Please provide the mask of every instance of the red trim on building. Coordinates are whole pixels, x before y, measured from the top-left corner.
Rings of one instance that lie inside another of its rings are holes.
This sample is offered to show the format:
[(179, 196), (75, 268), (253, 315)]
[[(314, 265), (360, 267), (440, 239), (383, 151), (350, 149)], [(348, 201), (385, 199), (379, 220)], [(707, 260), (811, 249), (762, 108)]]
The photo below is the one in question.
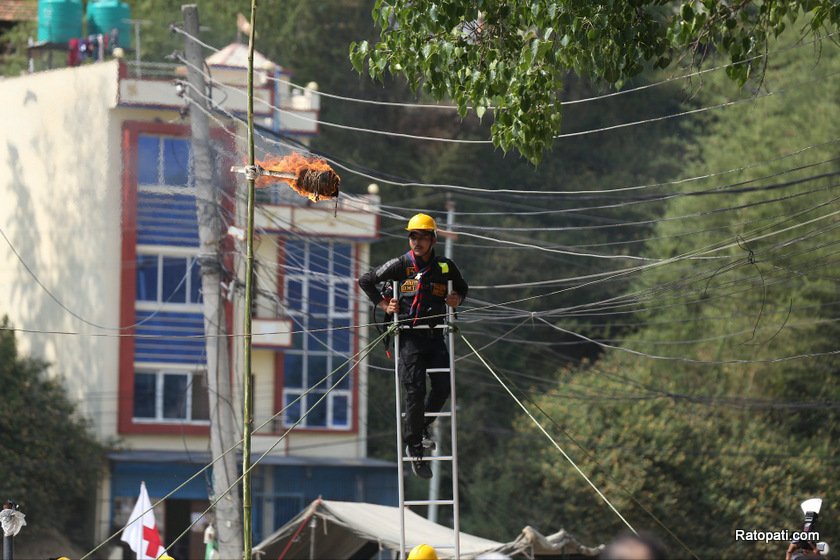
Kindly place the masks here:
[[(191, 134), (189, 125), (136, 121), (124, 121), (122, 132), (122, 159), (123, 163), (122, 186), (122, 230), (120, 308), (120, 326), (126, 327), (136, 322), (135, 306), (136, 302), (137, 187), (137, 172), (138, 162), (136, 145), (140, 133), (185, 138), (189, 138)], [(176, 423), (136, 423), (133, 419), (134, 359), (135, 344), (133, 336), (122, 336), (119, 345), (118, 432), (124, 434), (209, 435), (208, 425), (199, 425)], [(211, 129), (211, 137), (225, 144), (227, 151), (233, 148), (231, 136), (223, 129)], [(228, 175), (224, 184), (227, 189), (233, 181)], [(125, 335), (135, 335), (134, 328), (123, 331)], [(224, 165), (228, 165), (231, 158), (226, 158)]]
[(123, 163), (121, 220), (122, 226), (120, 308), (120, 325), (123, 329), (119, 344), (118, 404), (117, 408), (119, 433), (125, 433), (132, 423), (133, 397), (133, 384), (134, 328), (128, 329), (126, 327), (135, 323), (136, 319), (134, 296), (136, 292), (136, 213), (137, 202), (136, 189), (137, 150), (131, 149), (136, 143), (136, 132), (124, 126), (122, 133), (122, 159)]

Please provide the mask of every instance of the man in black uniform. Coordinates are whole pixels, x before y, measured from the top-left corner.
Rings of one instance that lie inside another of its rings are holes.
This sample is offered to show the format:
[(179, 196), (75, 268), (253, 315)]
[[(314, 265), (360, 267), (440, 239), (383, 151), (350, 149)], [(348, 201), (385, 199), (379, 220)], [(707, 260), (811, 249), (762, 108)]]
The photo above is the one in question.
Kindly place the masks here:
[[(361, 276), (358, 283), (374, 304), (389, 314), (398, 313), (401, 323), (409, 328), (400, 331), (399, 374), (406, 393), (405, 422), (403, 432), (408, 455), (416, 459), (423, 458), (424, 444), (431, 446), (427, 430), (435, 417), (426, 419), (423, 412), (440, 412), (450, 393), (450, 378), (447, 372), (430, 372), (431, 390), (426, 396), (426, 369), (449, 368), (449, 355), (444, 340), (444, 330), (427, 327), (441, 324), (446, 318), (445, 304), (457, 309), (467, 295), (468, 287), (454, 261), (435, 255), (436, 224), (433, 218), (424, 214), (417, 214), (411, 218), (406, 229), (409, 233), (410, 251)], [(399, 281), (399, 297), (385, 299), (377, 288), (378, 283)], [(429, 478), (433, 475), (427, 461), (413, 460), (411, 469), (418, 477)], [(453, 282), (453, 292), (447, 293), (449, 280)]]

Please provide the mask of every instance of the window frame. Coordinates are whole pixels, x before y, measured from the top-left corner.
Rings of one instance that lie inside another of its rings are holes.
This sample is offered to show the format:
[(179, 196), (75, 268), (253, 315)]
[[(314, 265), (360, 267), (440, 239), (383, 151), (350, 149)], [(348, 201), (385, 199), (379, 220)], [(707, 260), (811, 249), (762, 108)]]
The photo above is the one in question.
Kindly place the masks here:
[[(145, 138), (151, 138), (157, 140), (157, 151), (155, 159), (156, 165), (156, 183), (141, 183), (141, 174), (137, 174), (137, 185), (138, 191), (155, 192), (166, 194), (195, 194), (196, 190), (195, 186), (194, 159), (189, 137), (175, 135), (140, 132), (137, 138), (137, 148), (138, 160), (141, 156), (141, 144)], [(166, 155), (165, 148), (166, 142), (183, 142), (187, 148), (186, 174), (187, 178), (186, 183), (178, 184), (166, 183)]]
[[(155, 375), (155, 412), (154, 417), (138, 417), (135, 413), (134, 401), (132, 398), (131, 411), (132, 421), (137, 424), (168, 424), (209, 426), (211, 419), (192, 419), (193, 409), (193, 388), (194, 378), (198, 376), (207, 375), (203, 369), (189, 366), (180, 366), (173, 364), (160, 364), (156, 365), (145, 363), (137, 363), (135, 367), (134, 377), (135, 381), (135, 387), (132, 394), (136, 394), (136, 380), (138, 375)], [(165, 417), (163, 408), (164, 396), (164, 383), (166, 375), (182, 375), (187, 377), (185, 396), (185, 418)]]
[[(309, 365), (311, 356), (326, 357), (326, 368), (322, 375), (327, 375), (352, 355), (354, 336), (349, 337), (349, 347), (346, 352), (334, 351), (334, 323), (341, 320), (351, 326), (354, 314), (354, 279), (350, 276), (335, 276), (335, 254), (338, 246), (345, 246), (349, 251), (349, 268), (352, 272), (356, 248), (355, 243), (334, 240), (318, 241), (307, 239), (295, 239), (284, 242), (284, 252), (286, 259), (282, 281), (283, 305), (295, 328), (309, 332), (312, 319), (326, 322), (326, 342), (322, 343), (313, 336), (301, 335), (300, 343), (284, 351), (283, 361), (290, 355), (299, 356), (301, 387), (287, 387), (288, 374), (283, 376), (281, 406), (285, 407), (296, 398), (302, 396), (298, 404), (301, 416), (310, 410), (310, 402), (315, 403), (323, 394), (313, 391), (303, 395), (319, 379), (309, 380)], [(324, 424), (310, 425), (307, 418), (297, 425), (297, 429), (323, 430), (349, 432), (354, 428), (354, 416), (356, 404), (354, 398), (355, 371), (351, 371), (347, 388), (336, 388), (329, 392), (321, 405), (326, 407)], [(327, 285), (327, 309), (310, 313), (310, 285), (314, 282)], [(327, 272), (312, 272), (312, 245), (327, 249)], [(289, 304), (289, 282), (299, 282), (301, 287), (300, 309)], [(288, 246), (290, 242), (303, 245), (303, 262), (289, 262)], [(341, 424), (335, 424), (335, 402), (342, 397), (346, 399), (346, 421)], [(347, 309), (335, 310), (336, 290), (346, 290)], [(296, 419), (290, 418), (287, 410), (282, 416), (282, 424), (286, 429), (294, 425)], [(334, 380), (321, 383), (316, 391), (326, 390)]]
[[(136, 253), (135, 262), (141, 257), (157, 256), (157, 289), (156, 300), (139, 300), (135, 293), (135, 309), (142, 311), (164, 311), (203, 312), (203, 303), (189, 301), (184, 303), (167, 301), (163, 301), (163, 258), (186, 258), (186, 276), (184, 288), (186, 299), (190, 299), (192, 292), (192, 267), (201, 265), (197, 264), (198, 256), (198, 250), (189, 247), (138, 245)], [(201, 282), (199, 270), (199, 283)]]

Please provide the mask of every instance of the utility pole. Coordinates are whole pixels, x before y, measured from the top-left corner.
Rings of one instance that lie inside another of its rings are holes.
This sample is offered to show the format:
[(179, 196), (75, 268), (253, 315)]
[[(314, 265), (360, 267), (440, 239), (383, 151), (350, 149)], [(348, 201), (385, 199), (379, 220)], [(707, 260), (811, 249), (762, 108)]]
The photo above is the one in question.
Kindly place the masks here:
[[(200, 45), (190, 38), (199, 36), (199, 19), (197, 5), (182, 5), (185, 32), (185, 55), (188, 62), (188, 93), (191, 103), (190, 117), (198, 225), (200, 245), (199, 258), (201, 269), (209, 402), (210, 406), (210, 440), (211, 454), (214, 461), (237, 444), (236, 433), (233, 422), (235, 404), (232, 399), (231, 382), (226, 323), (221, 291), (222, 274), (221, 247), (222, 223), (220, 213), (221, 192), (215, 177), (210, 141), (210, 133), (206, 100), (202, 95), (206, 90), (202, 69), (204, 62)], [(215, 506), (215, 515), (220, 557), (231, 559), (242, 557), (242, 521), (238, 504), (238, 491), (234, 484), (238, 477), (235, 453), (230, 452), (214, 464), (212, 471), (213, 499), (223, 496)]]
[[(251, 441), (253, 417), (252, 376), (252, 307), (254, 287), (254, 224), (255, 202), (255, 175), (249, 174), (247, 178), (247, 215), (245, 304), (243, 326), (244, 333), (243, 340), (243, 455), (242, 463), (243, 481), (243, 560), (251, 560), (252, 556), (251, 497)], [(253, 85), (255, 35), (257, 0), (251, 0), (250, 26), (249, 31), (247, 89), (248, 155), (248, 164), (250, 169), (254, 169), (255, 161)]]
[[(430, 484), (428, 498), (431, 503), (428, 507), (427, 519), (437, 524), (438, 514), (438, 505), (433, 502), (439, 499), (440, 487), (441, 461), (433, 461), (431, 466), (433, 475)], [(451, 199), (451, 194), (447, 193), (446, 210), (447, 210), (446, 225), (447, 234), (444, 241), (444, 256), (449, 259), (452, 259), (453, 245), (453, 233), (455, 210), (455, 202)], [(433, 425), (433, 441), (440, 443), (442, 440), (442, 431), (440, 421), (436, 421)], [(438, 444), (431, 454), (438, 456), (442, 452)], [(449, 375), (455, 375), (451, 371)], [(454, 349), (450, 348), (450, 352)]]

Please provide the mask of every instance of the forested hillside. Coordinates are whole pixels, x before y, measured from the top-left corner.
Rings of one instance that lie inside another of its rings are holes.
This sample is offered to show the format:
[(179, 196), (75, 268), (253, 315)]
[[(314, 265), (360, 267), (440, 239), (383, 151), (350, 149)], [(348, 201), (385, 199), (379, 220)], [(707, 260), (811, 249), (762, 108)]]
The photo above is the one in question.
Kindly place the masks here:
[[(838, 165), (836, 127), (840, 53), (835, 45), (824, 45), (816, 62), (811, 47), (790, 50), (773, 57), (763, 84), (754, 84), (755, 102), (727, 108), (700, 119), (693, 137), (685, 136), (685, 151), (695, 157), (683, 160), (680, 177), (715, 176), (658, 189), (655, 193), (675, 193), (638, 253), (650, 259), (629, 286), (600, 301), (584, 298), (576, 309), (555, 314), (549, 321), (559, 335), (570, 330), (593, 336), (574, 324), (583, 319), (617, 328), (596, 338), (604, 352), (597, 360), (563, 368), (544, 368), (541, 376), (557, 378), (518, 384), (537, 416), (632, 523), (666, 534), (648, 510), (701, 557), (741, 557), (755, 553), (756, 543), (734, 543), (735, 529), (798, 529), (800, 500), (816, 495), (837, 504), (838, 384), (837, 366), (838, 222)], [(566, 528), (594, 540), (622, 529), (622, 524), (525, 417), (515, 421), (516, 431), (498, 454), (507, 460), (480, 465), (476, 491), (509, 509), (500, 518)], [(710, 75), (698, 86), (695, 100), (706, 107), (744, 94), (721, 76)], [(767, 556), (782, 554), (786, 543), (769, 543), (758, 547)], [(836, 521), (827, 516), (821, 528), (825, 536), (835, 534)], [(688, 550), (669, 538), (672, 551), (688, 557)], [(493, 531), (490, 517), (478, 523)], [(633, 328), (622, 332), (617, 325), (630, 322)]]

